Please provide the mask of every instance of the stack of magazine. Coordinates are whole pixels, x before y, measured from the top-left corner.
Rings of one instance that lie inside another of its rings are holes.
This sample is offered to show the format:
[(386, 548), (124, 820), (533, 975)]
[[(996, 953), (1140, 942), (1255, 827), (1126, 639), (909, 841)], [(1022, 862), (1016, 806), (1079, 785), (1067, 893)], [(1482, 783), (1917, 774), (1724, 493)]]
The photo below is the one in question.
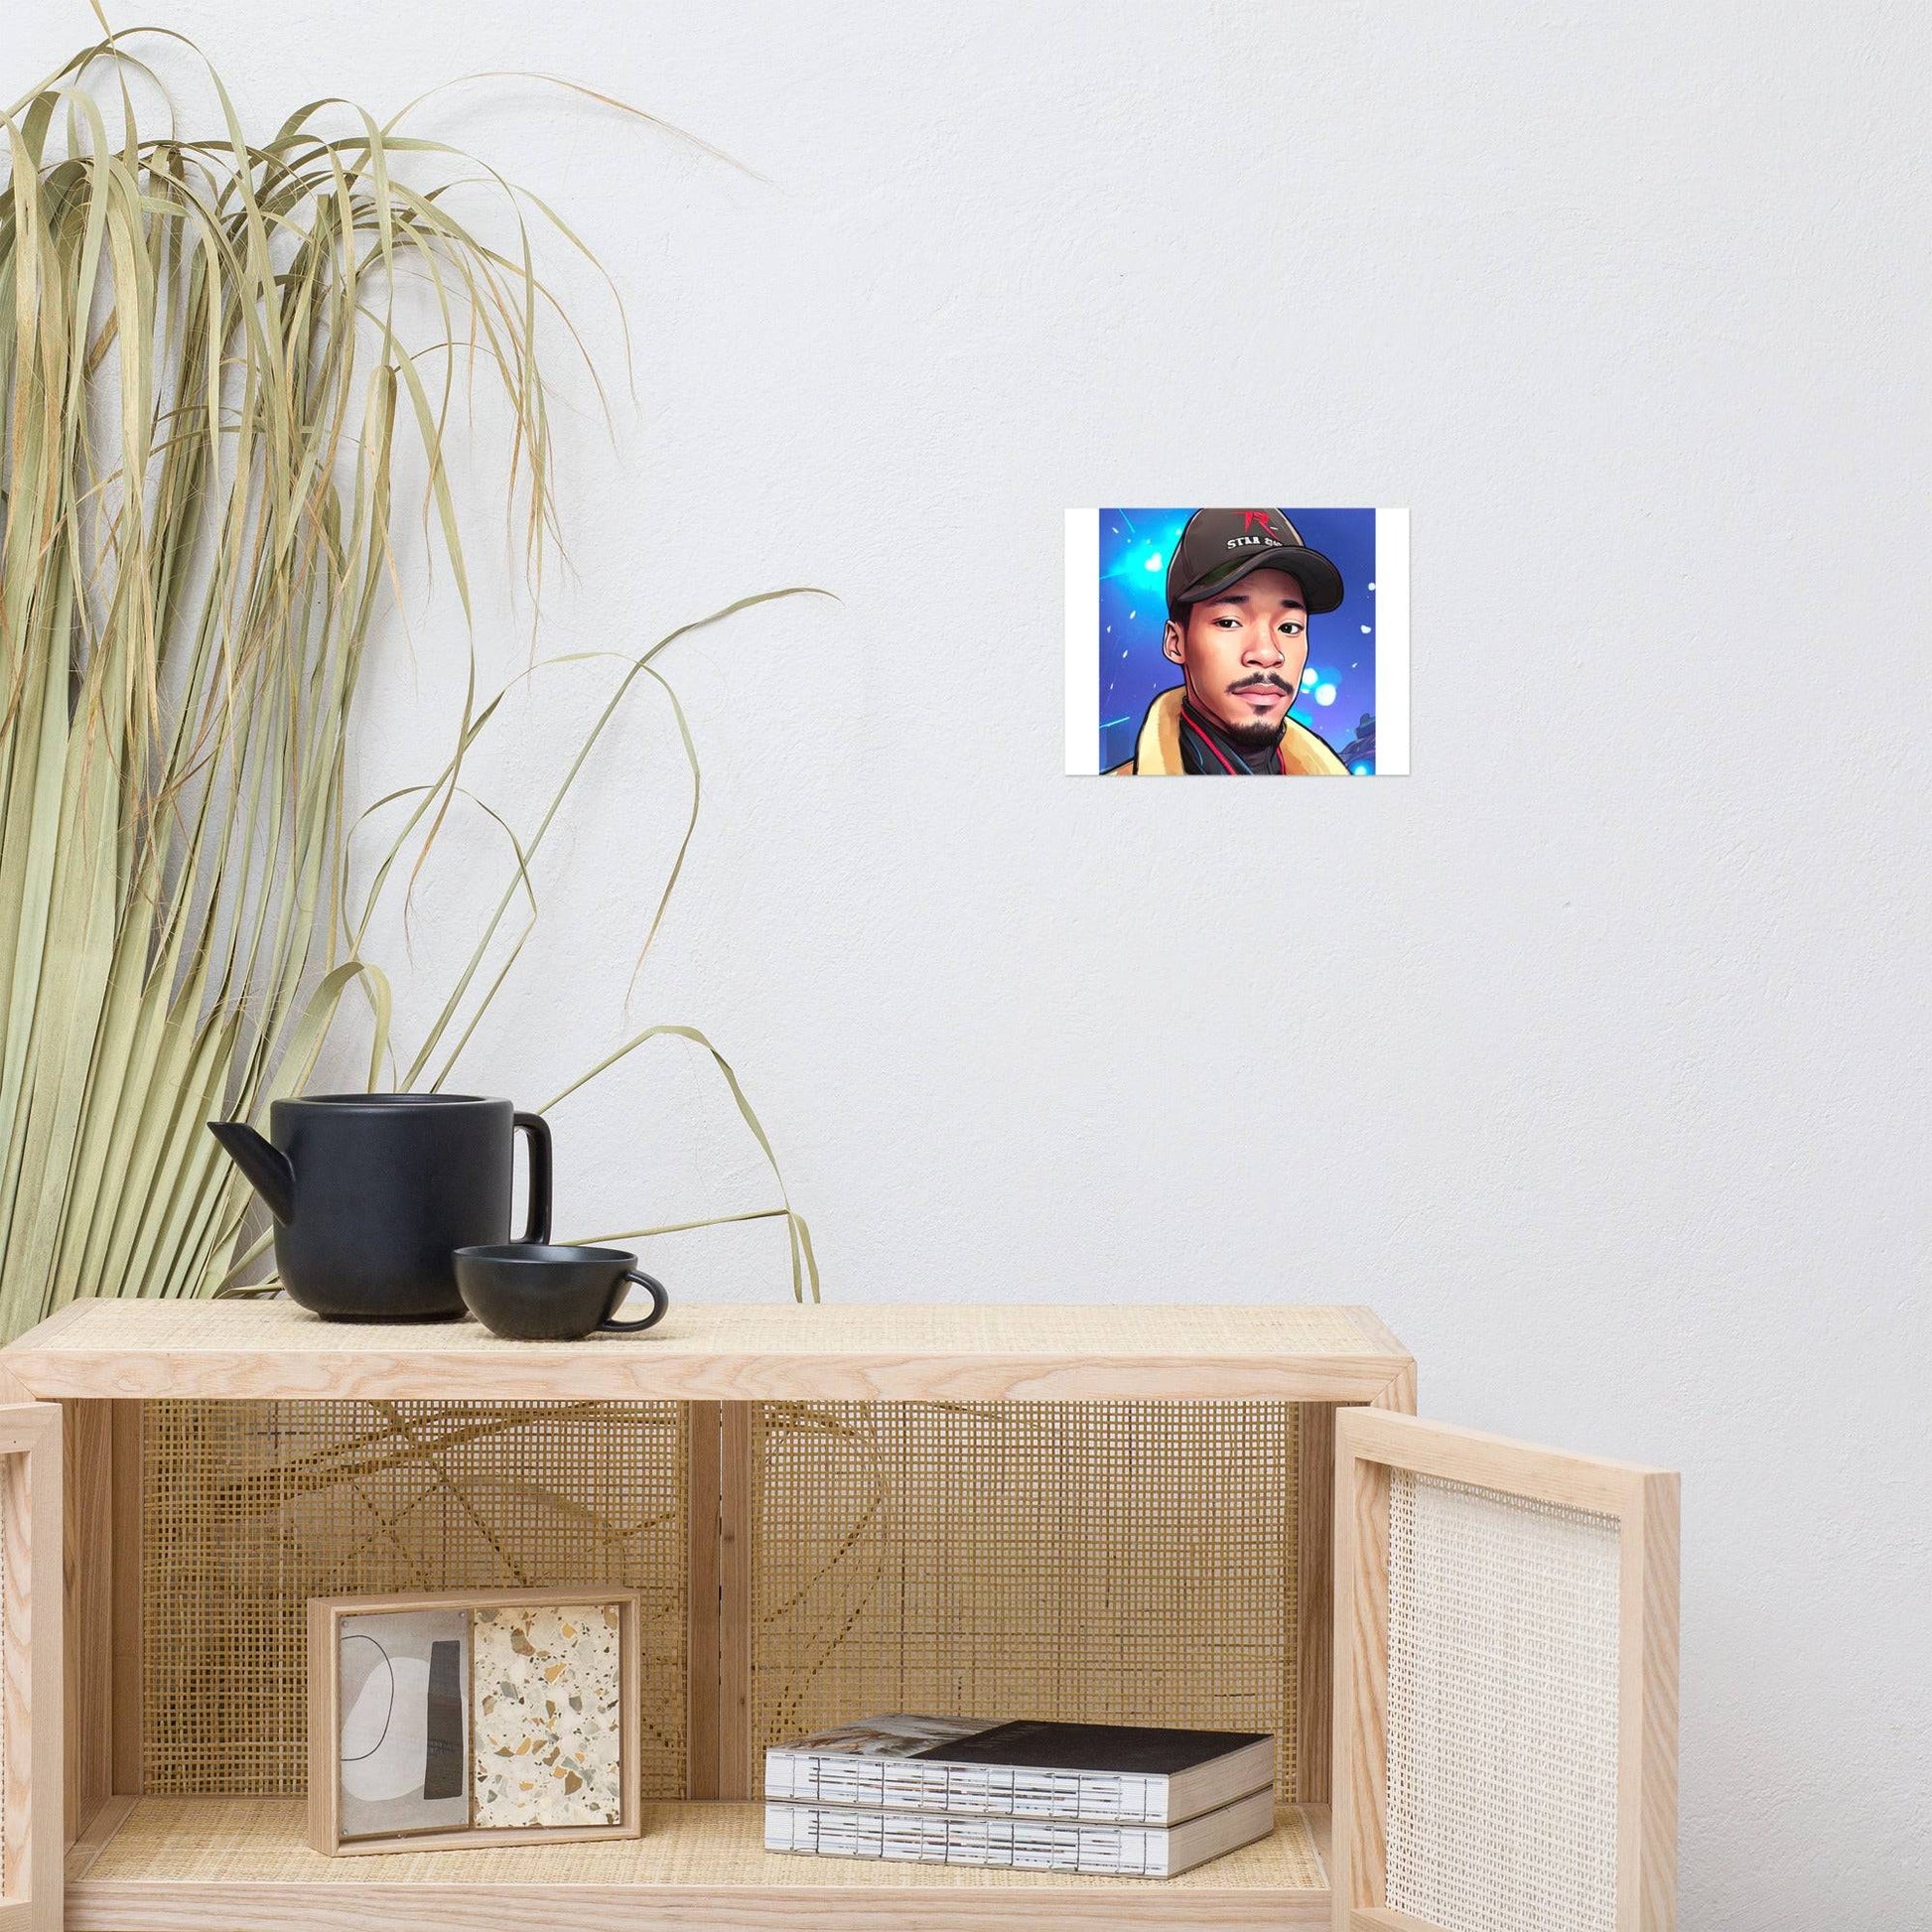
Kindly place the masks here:
[(890, 1714), (808, 1736), (766, 1751), (764, 1844), (767, 1852), (1165, 1878), (1269, 1835), (1274, 1824), (1274, 1739), (1268, 1734), (1023, 1721), (1001, 1723)]

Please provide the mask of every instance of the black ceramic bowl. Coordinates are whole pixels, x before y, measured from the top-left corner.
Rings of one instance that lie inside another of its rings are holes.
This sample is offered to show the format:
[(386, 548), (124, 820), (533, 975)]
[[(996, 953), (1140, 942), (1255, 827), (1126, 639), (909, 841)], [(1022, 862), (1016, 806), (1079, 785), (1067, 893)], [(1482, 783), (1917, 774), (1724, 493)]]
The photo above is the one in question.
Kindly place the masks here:
[[(572, 1340), (596, 1331), (636, 1332), (654, 1325), (666, 1311), (669, 1296), (660, 1282), (636, 1269), (634, 1254), (607, 1248), (511, 1243), (458, 1248), (453, 1257), (455, 1276), (465, 1307), (483, 1325), (500, 1337), (527, 1340)], [(638, 1320), (618, 1321), (613, 1316), (629, 1283), (644, 1287), (653, 1301), (652, 1312)]]

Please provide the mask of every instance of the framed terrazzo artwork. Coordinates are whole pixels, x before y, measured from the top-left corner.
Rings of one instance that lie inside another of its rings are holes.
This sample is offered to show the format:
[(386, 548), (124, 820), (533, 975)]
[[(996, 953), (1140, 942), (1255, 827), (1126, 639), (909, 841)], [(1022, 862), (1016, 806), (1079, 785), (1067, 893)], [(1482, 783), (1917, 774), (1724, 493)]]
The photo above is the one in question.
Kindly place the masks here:
[(581, 1587), (318, 1598), (309, 1600), (309, 1838), (314, 1849), (331, 1855), (631, 1837), (639, 1834), (639, 1607), (637, 1593), (591, 1585)]

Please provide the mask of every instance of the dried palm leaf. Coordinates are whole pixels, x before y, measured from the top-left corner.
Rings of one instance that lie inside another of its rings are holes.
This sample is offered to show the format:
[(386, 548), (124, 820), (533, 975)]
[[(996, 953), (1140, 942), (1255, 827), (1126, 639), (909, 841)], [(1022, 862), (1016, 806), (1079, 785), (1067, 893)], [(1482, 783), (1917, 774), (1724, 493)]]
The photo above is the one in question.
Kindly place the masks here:
[[(370, 1084), (389, 1060), (387, 979), (360, 950), (368, 916), (346, 917), (344, 750), (376, 618), (399, 578), (397, 478), (421, 463), (423, 524), (468, 616), (473, 596), (447, 461), (465, 388), (483, 378), (508, 409), (505, 496), (533, 587), (556, 535), (549, 391), (538, 348), (567, 322), (534, 268), (538, 233), (583, 246), (544, 206), (446, 146), (333, 100), (302, 107), (265, 143), (250, 143), (211, 69), (218, 133), (183, 136), (166, 89), (123, 31), (83, 51), (5, 113), (7, 179), (0, 188), (0, 1336), (9, 1336), (77, 1294), (184, 1296), (210, 1292), (237, 1268), (249, 1195), (202, 1123), (302, 1089), (345, 995), (361, 987), (375, 1016)], [(443, 1077), (508, 970), (477, 992), (481, 951), (407, 1070), (414, 1080), (447, 1041)], [(424, 848), (463, 791), (463, 757), (491, 711), (466, 704), (447, 768), (421, 794), (411, 824)], [(501, 247), (456, 214), (457, 189), (481, 179), (498, 193), (514, 242)], [(785, 1203), (796, 1294), (818, 1286), (807, 1234)], [(499, 921), (529, 881), (519, 846)], [(767, 1158), (771, 1150), (723, 1060), (718, 1062)], [(441, 329), (411, 332), (426, 287)]]

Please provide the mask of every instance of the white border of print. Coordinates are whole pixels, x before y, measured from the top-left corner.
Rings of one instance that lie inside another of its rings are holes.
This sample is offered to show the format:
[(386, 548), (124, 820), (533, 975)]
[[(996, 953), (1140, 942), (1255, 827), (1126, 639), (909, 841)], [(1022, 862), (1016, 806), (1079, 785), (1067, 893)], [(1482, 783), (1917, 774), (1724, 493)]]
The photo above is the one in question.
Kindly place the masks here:
[(1376, 508), (1376, 776), (1410, 774), (1410, 513), (1407, 508)]
[[(1375, 604), (1376, 643), (1376, 776), (1407, 775), (1410, 771), (1410, 510), (1377, 507), (1376, 516)], [(1065, 510), (1065, 769), (1068, 775), (1096, 775), (1099, 771), (1099, 719), (1098, 507)]]

